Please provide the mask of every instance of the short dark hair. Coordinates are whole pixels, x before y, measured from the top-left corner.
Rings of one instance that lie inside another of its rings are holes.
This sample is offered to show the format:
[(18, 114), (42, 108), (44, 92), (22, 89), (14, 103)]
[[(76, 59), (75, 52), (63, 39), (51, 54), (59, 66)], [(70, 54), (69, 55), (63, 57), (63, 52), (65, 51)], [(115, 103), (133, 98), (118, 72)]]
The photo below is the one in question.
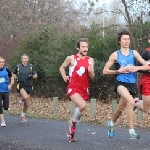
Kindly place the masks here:
[(28, 58), (30, 57), (26, 54), (22, 54), (21, 56), (21, 60), (23, 56), (27, 56)]
[(88, 44), (88, 39), (86, 38), (81, 38), (77, 41), (76, 46), (76, 48), (80, 48), (80, 42), (87, 42)]
[(5, 62), (5, 59), (4, 58), (0, 56), (0, 59), (3, 59)]
[(119, 43), (121, 40), (122, 35), (129, 35), (130, 37), (130, 33), (128, 31), (124, 30), (120, 32), (119, 31), (117, 38), (117, 42), (119, 46), (121, 44)]

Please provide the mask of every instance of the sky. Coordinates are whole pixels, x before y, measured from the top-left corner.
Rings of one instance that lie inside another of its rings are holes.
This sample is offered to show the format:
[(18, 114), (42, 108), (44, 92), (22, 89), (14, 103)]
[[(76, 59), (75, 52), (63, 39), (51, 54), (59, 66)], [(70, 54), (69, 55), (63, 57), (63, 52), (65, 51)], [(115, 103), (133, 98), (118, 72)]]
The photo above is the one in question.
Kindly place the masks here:
[[(124, 18), (125, 14), (126, 13), (122, 12), (124, 13), (124, 15), (122, 14), (114, 15), (114, 13), (112, 13), (112, 9), (114, 9), (113, 5), (111, 4), (115, 4), (113, 2), (117, 1), (115, 0), (73, 0), (77, 2), (76, 3), (75, 7), (79, 8), (79, 6), (82, 6), (82, 2), (85, 2), (87, 5), (88, 6), (84, 8), (88, 8), (85, 10), (85, 16), (87, 11), (88, 13), (90, 9), (89, 8), (91, 8), (90, 3), (93, 2), (95, 4), (92, 10), (94, 11), (90, 11), (90, 16), (91, 17), (87, 16), (87, 23), (90, 19), (92, 21), (93, 19), (97, 20), (101, 20), (101, 18), (104, 18), (104, 22), (106, 22), (112, 17), (110, 16), (114, 17), (112, 16), (117, 16), (116, 19), (118, 20), (115, 20), (124, 24), (125, 22), (126, 24), (125, 16)], [(146, 15), (148, 11), (149, 10), (146, 10), (149, 9), (150, 11), (149, 7), (140, 0), (138, 0), (138, 3), (135, 2), (135, 4), (133, 3), (132, 7), (128, 10), (130, 10), (130, 16), (134, 17), (133, 18), (133, 20), (138, 18), (137, 17), (141, 16), (141, 12), (145, 13)], [(116, 5), (120, 4), (121, 10), (124, 11), (124, 7), (121, 6), (122, 3), (118, 3), (122, 1), (118, 0), (117, 0), (118, 4)], [(143, 19), (145, 22), (148, 18), (143, 15)], [(92, 14), (94, 14), (94, 16), (97, 12), (97, 17), (100, 17), (98, 18), (97, 19), (95, 15), (93, 18)], [(104, 11), (103, 15), (100, 13), (103, 11), (104, 9)], [(104, 3), (105, 5), (105, 6), (103, 5)], [(147, 7), (147, 9), (145, 8)], [(107, 14), (106, 12), (107, 10)], [(143, 6), (145, 7), (142, 7)]]

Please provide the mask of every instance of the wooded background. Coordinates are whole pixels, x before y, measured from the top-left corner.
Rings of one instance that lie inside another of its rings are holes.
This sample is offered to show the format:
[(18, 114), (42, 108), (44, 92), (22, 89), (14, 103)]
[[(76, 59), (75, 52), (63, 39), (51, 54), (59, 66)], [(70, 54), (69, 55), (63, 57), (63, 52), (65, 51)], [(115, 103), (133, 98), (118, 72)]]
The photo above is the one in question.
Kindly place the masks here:
[(68, 54), (69, 55), (77, 53), (75, 46), (77, 40), (82, 37), (85, 37), (89, 39), (89, 55), (95, 59), (95, 67), (96, 77), (91, 83), (91, 90), (90, 88), (91, 97), (106, 101), (112, 99), (116, 96), (113, 92), (114, 76), (104, 76), (102, 73), (103, 68), (110, 54), (119, 48), (116, 41), (117, 33), (122, 30), (128, 30), (131, 35), (131, 48), (135, 49), (141, 53), (148, 45), (146, 37), (150, 32), (150, 0), (112, 0), (112, 3), (106, 3), (102, 0), (80, 0), (80, 2), (76, 0), (0, 0), (0, 55), (6, 59), (6, 65), (12, 70), (14, 66), (20, 62), (20, 56), (24, 53), (30, 56), (30, 63), (34, 64), (38, 73), (38, 80), (34, 82), (34, 95), (38, 96), (66, 98), (65, 90), (66, 86), (58, 70), (61, 64)]

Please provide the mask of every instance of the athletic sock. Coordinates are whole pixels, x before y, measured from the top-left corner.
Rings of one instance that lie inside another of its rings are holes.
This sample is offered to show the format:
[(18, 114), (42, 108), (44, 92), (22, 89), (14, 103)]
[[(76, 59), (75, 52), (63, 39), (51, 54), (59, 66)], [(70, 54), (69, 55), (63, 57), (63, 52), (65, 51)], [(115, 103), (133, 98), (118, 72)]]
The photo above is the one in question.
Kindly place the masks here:
[(80, 111), (78, 106), (75, 110), (74, 115), (72, 121), (75, 122), (79, 122), (80, 117), (82, 113)]
[(114, 126), (114, 124), (111, 119), (109, 123), (110, 126)]
[(129, 129), (129, 134), (130, 134), (134, 131), (136, 130), (132, 129)]
[(22, 112), (21, 115), (21, 117), (25, 116), (25, 113)]

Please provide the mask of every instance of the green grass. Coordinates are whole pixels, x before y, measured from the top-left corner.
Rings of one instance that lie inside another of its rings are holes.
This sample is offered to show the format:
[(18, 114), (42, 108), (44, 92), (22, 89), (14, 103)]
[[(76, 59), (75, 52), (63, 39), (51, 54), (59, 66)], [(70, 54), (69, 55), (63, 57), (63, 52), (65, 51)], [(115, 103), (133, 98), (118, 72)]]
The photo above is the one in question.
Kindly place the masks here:
[[(28, 117), (37, 118), (46, 119), (61, 120), (68, 120), (69, 119), (68, 116), (65, 116), (61, 117), (57, 115), (59, 114), (51, 114), (47, 116), (45, 116), (42, 114), (33, 113), (27, 112), (26, 116)], [(19, 110), (10, 110), (6, 111), (5, 109), (4, 114), (15, 115), (19, 115), (20, 117), (21, 111)]]

